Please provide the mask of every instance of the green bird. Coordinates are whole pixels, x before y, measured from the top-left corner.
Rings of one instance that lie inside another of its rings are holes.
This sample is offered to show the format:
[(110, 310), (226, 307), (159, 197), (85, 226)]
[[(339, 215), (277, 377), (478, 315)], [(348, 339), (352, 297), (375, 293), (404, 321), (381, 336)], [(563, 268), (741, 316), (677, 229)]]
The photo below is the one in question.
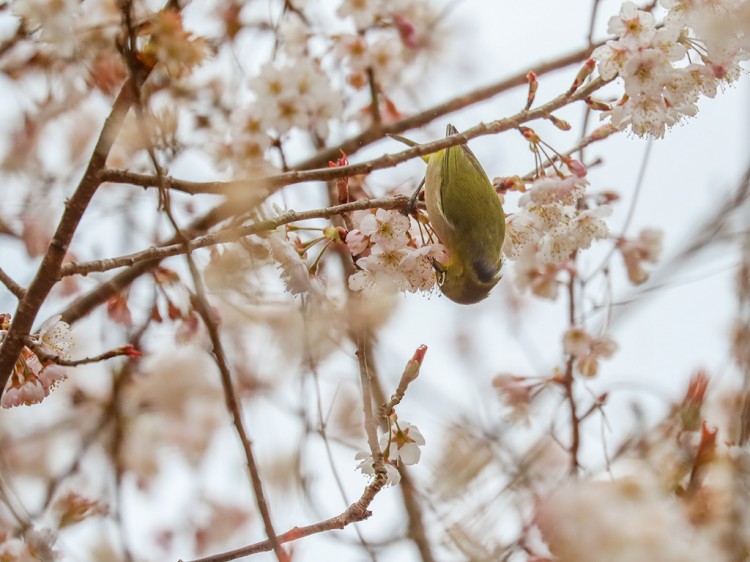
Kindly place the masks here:
[[(447, 263), (434, 263), (440, 290), (450, 299), (459, 304), (474, 304), (484, 299), (501, 278), (500, 271), (503, 263), (501, 254), (505, 230), (505, 215), (500, 201), (487, 175), (473, 152), (466, 145), (457, 145), (430, 155), (424, 182), (424, 198), (432, 227), (442, 244), (446, 246), (450, 254)], [(455, 126), (447, 125), (446, 136), (459, 134)]]

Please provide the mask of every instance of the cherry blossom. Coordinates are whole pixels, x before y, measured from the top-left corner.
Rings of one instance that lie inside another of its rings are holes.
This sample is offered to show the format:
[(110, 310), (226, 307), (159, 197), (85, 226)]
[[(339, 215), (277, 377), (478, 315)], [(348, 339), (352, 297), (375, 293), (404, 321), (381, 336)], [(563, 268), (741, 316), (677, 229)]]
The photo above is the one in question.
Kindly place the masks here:
[(640, 10), (631, 2), (623, 3), (620, 14), (609, 21), (609, 32), (619, 37), (597, 48), (591, 56), (598, 61), (601, 77), (610, 81), (618, 75), (624, 80), (624, 96), (616, 107), (602, 114), (602, 118), (610, 117), (611, 123), (620, 128), (631, 127), (632, 132), (639, 136), (663, 137), (668, 128), (697, 113), (698, 93), (713, 97), (720, 84), (733, 82), (740, 74), (739, 62), (748, 58), (747, 35), (740, 22), (747, 17), (742, 3), (726, 2), (701, 3), (663, 1), (662, 5), (670, 10), (665, 18), (663, 27), (656, 29), (654, 17), (651, 13)]
[[(382, 435), (379, 440), (379, 445), (384, 456), (384, 464), (386, 469), (388, 485), (397, 485), (400, 481), (400, 475), (396, 466), (400, 463), (406, 465), (413, 465), (419, 462), (421, 455), (421, 447), (425, 445), (425, 440), (418, 428), (410, 423), (389, 418), (390, 430)], [(373, 457), (369, 452), (361, 451), (355, 455), (355, 460), (361, 461), (356, 467), (364, 474), (370, 476), (375, 474)]]
[(372, 296), (397, 290), (411, 292), (431, 290), (435, 285), (436, 279), (434, 263), (446, 263), (448, 256), (447, 249), (441, 244), (430, 244), (418, 245), (417, 239), (411, 231), (412, 226), (409, 218), (398, 211), (379, 209), (373, 212), (364, 213), (354, 216), (359, 221), (358, 228), (347, 232), (346, 244), (353, 256), (361, 256), (355, 261), (359, 270), (349, 277), (349, 288), (354, 291), (361, 291)]
[(576, 203), (583, 196), (588, 182), (584, 179), (574, 176), (561, 177), (555, 176), (538, 178), (519, 201), (519, 211), (508, 217), (503, 252), (510, 259), (519, 259), (527, 248), (536, 248), (540, 265), (548, 264), (557, 265), (563, 264), (578, 250), (589, 248), (593, 241), (606, 238), (609, 233), (608, 228), (603, 219), (611, 213), (611, 208), (607, 205), (600, 205), (591, 209), (579, 210)]

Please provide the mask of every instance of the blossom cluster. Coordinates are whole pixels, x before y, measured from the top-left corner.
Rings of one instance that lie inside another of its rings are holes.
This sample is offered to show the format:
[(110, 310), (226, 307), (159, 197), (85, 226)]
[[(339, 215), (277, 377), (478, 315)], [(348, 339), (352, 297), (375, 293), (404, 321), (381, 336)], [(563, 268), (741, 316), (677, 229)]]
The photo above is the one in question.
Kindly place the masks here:
[(274, 140), (294, 130), (312, 131), (319, 139), (328, 138), (330, 122), (339, 118), (344, 111), (343, 84), (338, 84), (326, 70), (331, 64), (331, 53), (337, 70), (343, 70), (345, 83), (356, 90), (366, 89), (371, 81), (367, 73), (372, 73), (375, 88), (381, 91), (384, 84), (402, 79), (404, 69), (426, 44), (429, 30), (436, 18), (433, 7), (426, 0), (400, 0), (396, 2), (384, 2), (380, 0), (359, 0), (355, 2), (342, 2), (337, 14), (346, 21), (352, 20), (358, 33), (339, 33), (329, 37), (330, 43), (326, 53), (317, 57), (309, 40), (314, 36), (311, 23), (294, 10), (286, 14), (279, 29), (284, 56), (263, 65), (257, 75), (248, 81), (256, 100), (232, 118), (233, 131), (230, 152), (239, 163), (246, 159), (255, 164), (261, 162)]
[(358, 221), (358, 227), (348, 232), (346, 239), (347, 248), (356, 259), (358, 271), (349, 277), (349, 288), (354, 291), (375, 292), (386, 290), (419, 291), (428, 291), (434, 287), (436, 279), (433, 262), (446, 263), (449, 251), (441, 244), (418, 244), (417, 239), (411, 232), (411, 220), (399, 211), (379, 209), (374, 212), (365, 212), (354, 216)]
[(439, 17), (433, 5), (425, 0), (399, 0), (395, 1), (375, 0), (343, 1), (337, 12), (340, 17), (352, 19), (358, 32), (353, 34), (342, 34), (336, 38), (336, 51), (346, 64), (348, 84), (356, 88), (364, 88), (368, 83), (367, 71), (370, 70), (379, 84), (389, 84), (399, 79), (405, 67), (415, 55), (429, 45), (430, 32)]
[(546, 176), (536, 179), (519, 201), (519, 210), (508, 217), (503, 252), (508, 259), (516, 260), (518, 266), (517, 283), (522, 288), (529, 287), (535, 295), (553, 299), (557, 296), (558, 287), (557, 275), (576, 251), (589, 248), (594, 240), (605, 239), (609, 234), (608, 226), (603, 219), (613, 211), (608, 205), (599, 205), (589, 209), (581, 209), (578, 203), (583, 197), (588, 182), (583, 178), (572, 176)]
[[(606, 553), (606, 560), (619, 561), (649, 559), (684, 561), (745, 559), (750, 540), (746, 496), (738, 492), (747, 480), (750, 461), (746, 447), (738, 446), (744, 440), (736, 421), (745, 407), (734, 389), (710, 399), (707, 391), (711, 382), (706, 372), (698, 371), (691, 379), (681, 403), (675, 404), (660, 423), (631, 438), (631, 442), (622, 448), (604, 478), (570, 480), (538, 498), (535, 508), (534, 520), (555, 560), (583, 562), (601, 559), (601, 553)], [(708, 425), (707, 418), (718, 425), (714, 427)]]
[[(398, 464), (413, 465), (419, 462), (421, 455), (420, 447), (425, 445), (425, 440), (418, 428), (407, 422), (399, 421), (393, 416), (389, 419), (390, 429), (380, 437), (379, 444), (383, 457), (388, 485), (398, 485), (401, 478), (397, 468)], [(371, 453), (365, 451), (361, 451), (356, 454), (355, 459), (360, 461), (357, 467), (364, 475), (375, 476), (374, 460)]]
[[(687, 0), (661, 0), (661, 4), (669, 10), (662, 26), (658, 26), (653, 13), (639, 10), (633, 2), (624, 2), (619, 15), (610, 19), (608, 31), (618, 37), (595, 50), (592, 57), (598, 61), (600, 75), (607, 81), (619, 75), (624, 81), (625, 95), (615, 107), (602, 115), (619, 128), (629, 127), (638, 136), (663, 137), (665, 130), (688, 116), (694, 116), (698, 109), (696, 103), (701, 95), (714, 97), (720, 85), (733, 82), (741, 73), (739, 62), (748, 58), (750, 50), (750, 41), (745, 31), (750, 23), (750, 11), (742, 0), (723, 0), (719, 2), (699, 2)], [(675, 66), (687, 59), (690, 63), (683, 66)]]
[(609, 561), (654, 560), (687, 562), (724, 559), (703, 534), (697, 533), (687, 515), (658, 484), (653, 476), (645, 472), (635, 478), (598, 482), (572, 481), (562, 486), (551, 496), (539, 502), (535, 520), (556, 559), (562, 562), (584, 562), (601, 560), (603, 555)]
[(61, 553), (53, 548), (58, 538), (56, 533), (47, 528), (29, 528), (24, 533), (22, 538), (16, 538), (10, 537), (4, 538), (0, 538), (0, 560), (13, 562), (16, 561), (22, 562), (36, 560), (41, 560), (53, 562), (62, 558)]
[(302, 58), (289, 65), (278, 67), (270, 63), (265, 64), (258, 75), (250, 81), (250, 87), (257, 94), (257, 99), (252, 109), (266, 129), (272, 129), (279, 135), (286, 133), (295, 127), (305, 130), (311, 129), (324, 139), (328, 134), (327, 121), (340, 115), (342, 104), (339, 92), (333, 86), (331, 80), (316, 62), (307, 58)]
[[(42, 324), (38, 335), (33, 338), (43, 359), (28, 347), (24, 347), (6, 384), (0, 403), (3, 408), (40, 403), (61, 381), (67, 378), (65, 367), (57, 364), (50, 358), (69, 359), (69, 352), (73, 344), (69, 325), (58, 315), (49, 319)], [(10, 315), (4, 312), (0, 317), (0, 341), (4, 338), (10, 324)]]

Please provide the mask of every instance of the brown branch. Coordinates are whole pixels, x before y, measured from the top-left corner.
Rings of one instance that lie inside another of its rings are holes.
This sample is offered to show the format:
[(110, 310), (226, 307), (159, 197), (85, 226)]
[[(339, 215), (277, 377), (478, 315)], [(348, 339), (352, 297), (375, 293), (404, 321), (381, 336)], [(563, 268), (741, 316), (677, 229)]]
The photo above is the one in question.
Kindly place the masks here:
[(429, 540), (424, 523), (424, 518), (416, 487), (410, 473), (406, 467), (402, 465), (398, 467), (401, 478), (400, 489), (408, 519), (408, 535), (413, 541), (417, 547), (421, 556), (422, 562), (436, 562), (432, 553)]
[(25, 337), (29, 334), (37, 314), (59, 276), (60, 269), (70, 243), (81, 219), (100, 183), (99, 172), (104, 166), (108, 155), (133, 100), (132, 78), (125, 83), (113, 104), (112, 110), (105, 121), (87, 167), (75, 191), (67, 200), (65, 210), (51, 241), (34, 278), (20, 302), (13, 317), (12, 322), (0, 349), (0, 388), (4, 388), (12, 368), (15, 364), (23, 346)]
[[(184, 180), (178, 180), (165, 175), (162, 180), (165, 187), (175, 191), (179, 191), (193, 195), (202, 194), (228, 195), (232, 189), (242, 190), (243, 186), (243, 182), (239, 181), (233, 182), (195, 182)], [(99, 177), (102, 182), (128, 184), (146, 188), (149, 187), (156, 187), (155, 176), (147, 174), (141, 174), (128, 171), (110, 168), (105, 168), (99, 173)]]
[(85, 275), (95, 272), (102, 272), (121, 267), (132, 266), (139, 262), (162, 259), (198, 249), (219, 244), (233, 242), (250, 235), (273, 230), (283, 225), (303, 220), (318, 218), (328, 218), (351, 211), (375, 208), (393, 209), (405, 207), (409, 200), (405, 195), (378, 199), (366, 199), (322, 209), (300, 212), (290, 211), (272, 219), (241, 227), (231, 227), (212, 234), (205, 235), (189, 241), (186, 248), (185, 243), (177, 243), (148, 249), (118, 257), (79, 263), (72, 262), (64, 265), (60, 273), (61, 277), (78, 274)]
[[(296, 170), (262, 178), (223, 182), (186, 182), (172, 178), (167, 179), (167, 186), (179, 186), (181, 191), (192, 192), (235, 194), (241, 192), (253, 194), (257, 191), (270, 194), (285, 186), (312, 181), (330, 181), (353, 176), (367, 174), (380, 169), (390, 168), (409, 160), (434, 153), (450, 147), (466, 143), (470, 140), (478, 137), (496, 134), (518, 128), (521, 124), (538, 119), (545, 119), (555, 110), (588, 97), (594, 92), (607, 83), (601, 78), (597, 78), (575, 92), (559, 95), (547, 103), (534, 109), (522, 111), (512, 116), (487, 123), (482, 123), (463, 132), (423, 144), (419, 144), (394, 154), (389, 154), (364, 162), (338, 167), (324, 167), (307, 170)], [(127, 179), (129, 183), (143, 187), (158, 187), (158, 180), (157, 176), (110, 170), (103, 173), (103, 177), (110, 178), (106, 181), (115, 181), (118, 176)], [(240, 205), (245, 209), (248, 204), (243, 201)]]
[(374, 130), (380, 130), (382, 126), (382, 118), (380, 110), (378, 86), (376, 82), (374, 72), (372, 66), (368, 66), (367, 73), (370, 95), (370, 116), (372, 120), (372, 124), (370, 128)]
[[(374, 387), (369, 366), (369, 352), (371, 346), (367, 334), (358, 334), (357, 339), (357, 354), (363, 393), (363, 409), (368, 443), (374, 460), (375, 476), (373, 480), (365, 489), (361, 497), (346, 510), (337, 516), (305, 527), (296, 527), (285, 533), (275, 537), (279, 544), (290, 542), (315, 534), (345, 527), (350, 524), (362, 521), (370, 517), (371, 512), (367, 509), (387, 481), (385, 468), (377, 437), (377, 423), (373, 409), (373, 393)], [(273, 542), (269, 539), (248, 546), (223, 553), (197, 559), (191, 562), (226, 562), (261, 552), (273, 550)]]
[(44, 351), (37, 342), (30, 338), (26, 338), (26, 343), (42, 361), (51, 362), (58, 365), (69, 367), (73, 367), (100, 362), (106, 360), (117, 357), (136, 357), (142, 355), (132, 345), (128, 345), (104, 352), (96, 356), (72, 360), (68, 360)]
[(233, 423), (242, 445), (257, 505), (262, 518), (270, 546), (274, 551), (279, 562), (290, 562), (289, 556), (282, 547), (273, 526), (260, 475), (254, 455), (251, 442), (244, 426), (241, 405), (233, 386), (229, 365), (218, 330), (218, 325), (207, 298), (202, 279), (189, 251), (187, 250), (186, 257), (195, 286), (196, 291), (193, 302), (207, 329), (212, 345), (212, 350), (216, 364), (219, 369), (227, 408), (231, 414)]
[(304, 170), (322, 167), (332, 160), (338, 158), (340, 149), (349, 154), (353, 154), (360, 149), (381, 139), (390, 134), (398, 134), (426, 125), (439, 118), (495, 96), (516, 87), (527, 85), (527, 72), (531, 70), (539, 76), (555, 71), (580, 62), (586, 59), (598, 44), (578, 50), (551, 61), (540, 64), (533, 68), (524, 70), (510, 77), (490, 85), (456, 97), (411, 116), (393, 123), (384, 124), (376, 128), (372, 127), (334, 147), (329, 148), (294, 166), (298, 170)]
[(22, 300), (24, 298), (26, 291), (23, 287), (14, 280), (0, 267), (0, 281), (18, 300)]
[[(294, 541), (316, 534), (338, 529), (342, 529), (351, 524), (365, 520), (373, 514), (367, 509), (385, 482), (385, 478), (380, 479), (376, 476), (375, 480), (366, 487), (361, 497), (346, 510), (337, 516), (309, 525), (301, 527), (295, 527), (277, 537), (279, 542), (283, 544)], [(194, 560), (190, 562), (226, 562), (255, 554), (272, 550), (270, 539), (253, 544), (230, 551)]]
[[(569, 471), (572, 476), (577, 475), (580, 466), (578, 457), (580, 445), (580, 419), (577, 413), (577, 405), (575, 401), (574, 389), (575, 377), (574, 379), (573, 369), (575, 357), (571, 354), (567, 361), (565, 373), (562, 382), (564, 389), (570, 412), (571, 432), (571, 442), (569, 447), (570, 459), (570, 467)], [(575, 313), (575, 273), (571, 271), (568, 283), (569, 326), (574, 327), (576, 322)]]

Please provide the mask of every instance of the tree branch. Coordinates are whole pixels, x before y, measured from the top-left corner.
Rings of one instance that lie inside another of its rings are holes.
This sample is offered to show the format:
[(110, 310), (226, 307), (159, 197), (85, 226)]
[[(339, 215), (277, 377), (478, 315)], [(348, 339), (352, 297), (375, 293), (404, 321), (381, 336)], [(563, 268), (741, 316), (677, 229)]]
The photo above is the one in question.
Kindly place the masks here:
[(289, 211), (277, 217), (242, 227), (232, 227), (193, 239), (187, 245), (187, 251), (185, 243), (177, 243), (151, 248), (123, 256), (79, 263), (72, 262), (64, 265), (60, 272), (60, 277), (79, 274), (84, 275), (95, 272), (102, 272), (121, 267), (132, 266), (139, 262), (163, 259), (201, 248), (235, 241), (250, 235), (273, 230), (283, 225), (303, 220), (318, 218), (328, 218), (350, 211), (377, 208), (392, 209), (405, 207), (409, 200), (405, 195), (378, 199), (366, 199), (322, 209), (299, 212)]
[(70, 243), (81, 219), (100, 183), (99, 172), (104, 166), (108, 155), (133, 100), (132, 78), (126, 81), (114, 102), (112, 110), (105, 121), (89, 162), (76, 190), (67, 201), (63, 215), (34, 278), (20, 302), (12, 319), (12, 323), (0, 348), (0, 389), (4, 388), (11, 371), (17, 360), (23, 346), (25, 337), (29, 334), (37, 314), (59, 276), (60, 269)]
[[(347, 177), (371, 173), (376, 170), (390, 168), (409, 160), (434, 153), (453, 146), (464, 144), (475, 138), (499, 133), (514, 129), (527, 122), (545, 118), (557, 109), (586, 98), (607, 83), (600, 78), (596, 78), (588, 84), (571, 94), (565, 93), (534, 109), (524, 110), (512, 116), (487, 123), (481, 123), (460, 133), (422, 144), (418, 144), (395, 154), (389, 154), (367, 161), (339, 167), (323, 167), (315, 169), (291, 171), (272, 176), (225, 182), (191, 182), (165, 177), (165, 186), (191, 193), (206, 193), (232, 195), (263, 193), (269, 192), (266, 196), (285, 186), (312, 181), (331, 181)], [(119, 177), (131, 184), (143, 187), (155, 187), (159, 185), (157, 176), (137, 173), (109, 170), (102, 174), (110, 181), (115, 181)], [(244, 201), (235, 201), (235, 208), (239, 202), (243, 209), (248, 207), (248, 203)], [(252, 205), (256, 205), (257, 197), (251, 197)]]
[(14, 280), (0, 267), (0, 281), (17, 299), (21, 300), (25, 297), (26, 290)]

